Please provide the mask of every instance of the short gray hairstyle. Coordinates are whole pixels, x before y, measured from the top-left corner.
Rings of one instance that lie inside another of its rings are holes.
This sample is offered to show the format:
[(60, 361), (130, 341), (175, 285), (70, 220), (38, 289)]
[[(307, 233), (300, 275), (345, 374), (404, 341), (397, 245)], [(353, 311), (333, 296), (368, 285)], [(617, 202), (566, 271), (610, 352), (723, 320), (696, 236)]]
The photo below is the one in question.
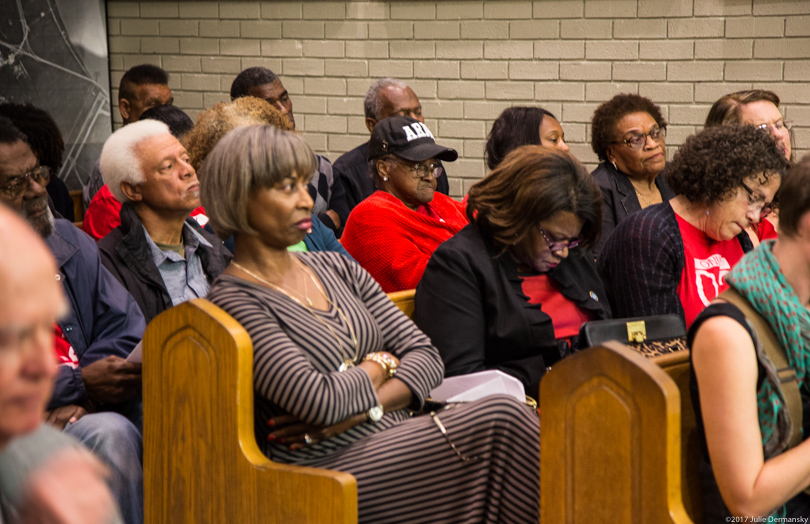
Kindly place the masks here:
[(405, 83), (395, 78), (387, 77), (378, 80), (371, 85), (367, 92), (364, 102), (365, 117), (380, 120), (382, 108), (382, 103), (379, 96), (381, 91), (386, 87), (393, 86), (403, 89), (409, 88)]
[(318, 161), (312, 150), (302, 137), (296, 133), (279, 129), (271, 125), (242, 126), (231, 131), (216, 144), (203, 162), (199, 176), (201, 187), (200, 196), (211, 224), (218, 237), (224, 239), (239, 233), (255, 234), (255, 230), (248, 224), (248, 203), (251, 192), (257, 188), (268, 188), (276, 186), (289, 176), (308, 179), (318, 169)]
[(140, 159), (136, 151), (138, 144), (150, 138), (166, 134), (171, 134), (169, 128), (165, 123), (155, 120), (141, 120), (127, 125), (114, 132), (107, 140), (103, 147), (100, 159), (100, 169), (104, 180), (114, 197), (121, 203), (130, 201), (121, 189), (121, 182), (126, 181), (133, 185), (138, 185), (144, 182), (144, 176)]

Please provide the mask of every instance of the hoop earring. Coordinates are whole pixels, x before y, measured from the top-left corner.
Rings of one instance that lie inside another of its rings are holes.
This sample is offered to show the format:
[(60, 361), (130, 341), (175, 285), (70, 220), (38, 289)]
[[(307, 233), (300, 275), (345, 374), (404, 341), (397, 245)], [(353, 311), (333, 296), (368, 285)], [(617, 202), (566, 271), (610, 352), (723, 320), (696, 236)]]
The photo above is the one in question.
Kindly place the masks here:
[(616, 171), (618, 171), (618, 168), (616, 163), (614, 162), (616, 161), (610, 161)]

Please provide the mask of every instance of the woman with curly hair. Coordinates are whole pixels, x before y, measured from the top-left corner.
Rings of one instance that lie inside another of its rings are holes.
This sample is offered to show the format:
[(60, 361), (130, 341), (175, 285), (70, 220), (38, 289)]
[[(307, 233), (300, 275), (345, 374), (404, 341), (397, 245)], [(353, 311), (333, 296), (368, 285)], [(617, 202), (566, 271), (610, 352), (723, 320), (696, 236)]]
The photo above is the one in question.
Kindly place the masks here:
[(666, 201), (675, 196), (661, 175), (666, 163), (665, 137), (667, 125), (659, 107), (647, 98), (630, 93), (617, 95), (597, 108), (592, 119), (592, 148), (601, 162), (592, 174), (600, 187), (604, 199), (602, 233), (599, 243), (593, 251), (598, 254), (613, 230), (622, 220), (646, 207)]
[[(196, 170), (200, 170), (204, 160), (222, 138), (239, 126), (268, 125), (286, 131), (294, 131), (294, 127), (290, 119), (265, 100), (251, 96), (246, 96), (230, 102), (220, 102), (198, 115), (195, 127), (188, 135), (185, 141), (191, 164)], [(336, 238), (334, 233), (320, 219), (314, 212), (311, 217), (311, 224), (304, 239), (300, 242), (290, 247), (290, 251), (335, 251), (350, 259), (353, 259)], [(229, 249), (233, 249), (233, 239), (228, 239), (225, 243)], [(310, 185), (310, 195), (312, 190)]]
[(237, 127), (245, 125), (263, 125), (268, 124), (282, 130), (293, 131), (294, 127), (290, 120), (266, 101), (252, 96), (246, 96), (230, 102), (221, 102), (198, 115), (196, 124), (185, 140), (191, 163), (194, 168), (199, 171), (205, 158), (215, 145), (229, 132)]
[(724, 275), (753, 247), (745, 228), (760, 221), (762, 209), (769, 208), (789, 164), (775, 143), (765, 131), (749, 126), (722, 126), (708, 129), (688, 138), (667, 169), (666, 180), (677, 196), (669, 201), (648, 208), (628, 218), (619, 225), (605, 244), (599, 258), (599, 269), (616, 318), (678, 313), (688, 327), (709, 302), (726, 288)]
[[(810, 313), (806, 307), (810, 298), (810, 175), (810, 157), (806, 157), (783, 177), (779, 240), (765, 242), (741, 260), (726, 277), (729, 287), (693, 323), (688, 339), (693, 373), (690, 386), (702, 450), (700, 469), (705, 523), (713, 524), (733, 521), (732, 515), (747, 515), (752, 522), (806, 522), (810, 511), (810, 495), (805, 491), (810, 481), (810, 442), (806, 439), (810, 426), (807, 414), (810, 372)], [(778, 363), (780, 352), (785, 364)]]
[[(768, 130), (787, 160), (791, 161), (792, 153), (790, 122), (784, 119), (779, 109), (780, 101), (779, 97), (771, 91), (755, 89), (741, 91), (725, 95), (716, 101), (711, 108), (705, 122), (706, 128), (722, 125), (746, 124)], [(748, 232), (755, 247), (762, 241), (777, 237), (778, 215), (774, 212), (763, 218), (759, 224)]]

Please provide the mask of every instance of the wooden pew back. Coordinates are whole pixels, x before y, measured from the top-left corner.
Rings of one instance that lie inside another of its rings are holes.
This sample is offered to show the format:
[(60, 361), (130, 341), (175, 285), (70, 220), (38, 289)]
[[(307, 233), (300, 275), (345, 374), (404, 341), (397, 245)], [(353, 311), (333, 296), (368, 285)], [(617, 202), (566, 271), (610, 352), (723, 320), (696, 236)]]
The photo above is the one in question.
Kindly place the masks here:
[(657, 365), (669, 375), (676, 384), (680, 392), (681, 410), (681, 483), (683, 503), (690, 517), (696, 522), (703, 522), (703, 512), (701, 486), (699, 472), (699, 465), (702, 452), (690, 390), (690, 352), (686, 350), (650, 358), (650, 361)]
[(555, 365), (542, 380), (540, 395), (541, 423), (541, 522), (569, 523), (616, 522), (639, 523), (691, 523), (681, 496), (682, 469), (681, 462), (681, 395), (675, 381), (660, 367), (631, 349), (616, 342), (608, 342), (567, 358)]
[(223, 522), (256, 523), (357, 523), (357, 490), (355, 478), (346, 473), (273, 463), (262, 454), (257, 445), (254, 433), (253, 388), (253, 348), (247, 332), (228, 314), (204, 299), (197, 299), (171, 308), (154, 319), (145, 331), (143, 352), (144, 468), (145, 521), (151, 524)]
[(415, 308), (415, 289), (389, 293), (387, 295), (400, 309), (405, 315), (412, 319)]

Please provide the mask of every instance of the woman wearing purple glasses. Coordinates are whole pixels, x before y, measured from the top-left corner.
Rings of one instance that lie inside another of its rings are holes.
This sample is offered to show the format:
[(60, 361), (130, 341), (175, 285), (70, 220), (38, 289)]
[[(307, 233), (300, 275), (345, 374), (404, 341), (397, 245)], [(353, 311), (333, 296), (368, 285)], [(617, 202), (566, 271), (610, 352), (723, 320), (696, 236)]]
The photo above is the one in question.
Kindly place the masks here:
[(416, 293), (415, 321), (439, 350), (446, 367), (446, 376), (461, 375), (489, 369), (498, 369), (521, 380), (529, 396), (537, 395), (540, 379), (550, 365), (570, 353), (576, 344), (578, 331), (583, 322), (611, 317), (608, 302), (588, 248), (594, 245), (600, 235), (602, 198), (598, 186), (580, 163), (566, 152), (539, 146), (523, 146), (509, 153), (493, 172), (469, 189), (467, 213), (471, 223), (437, 249), (431, 257)]

